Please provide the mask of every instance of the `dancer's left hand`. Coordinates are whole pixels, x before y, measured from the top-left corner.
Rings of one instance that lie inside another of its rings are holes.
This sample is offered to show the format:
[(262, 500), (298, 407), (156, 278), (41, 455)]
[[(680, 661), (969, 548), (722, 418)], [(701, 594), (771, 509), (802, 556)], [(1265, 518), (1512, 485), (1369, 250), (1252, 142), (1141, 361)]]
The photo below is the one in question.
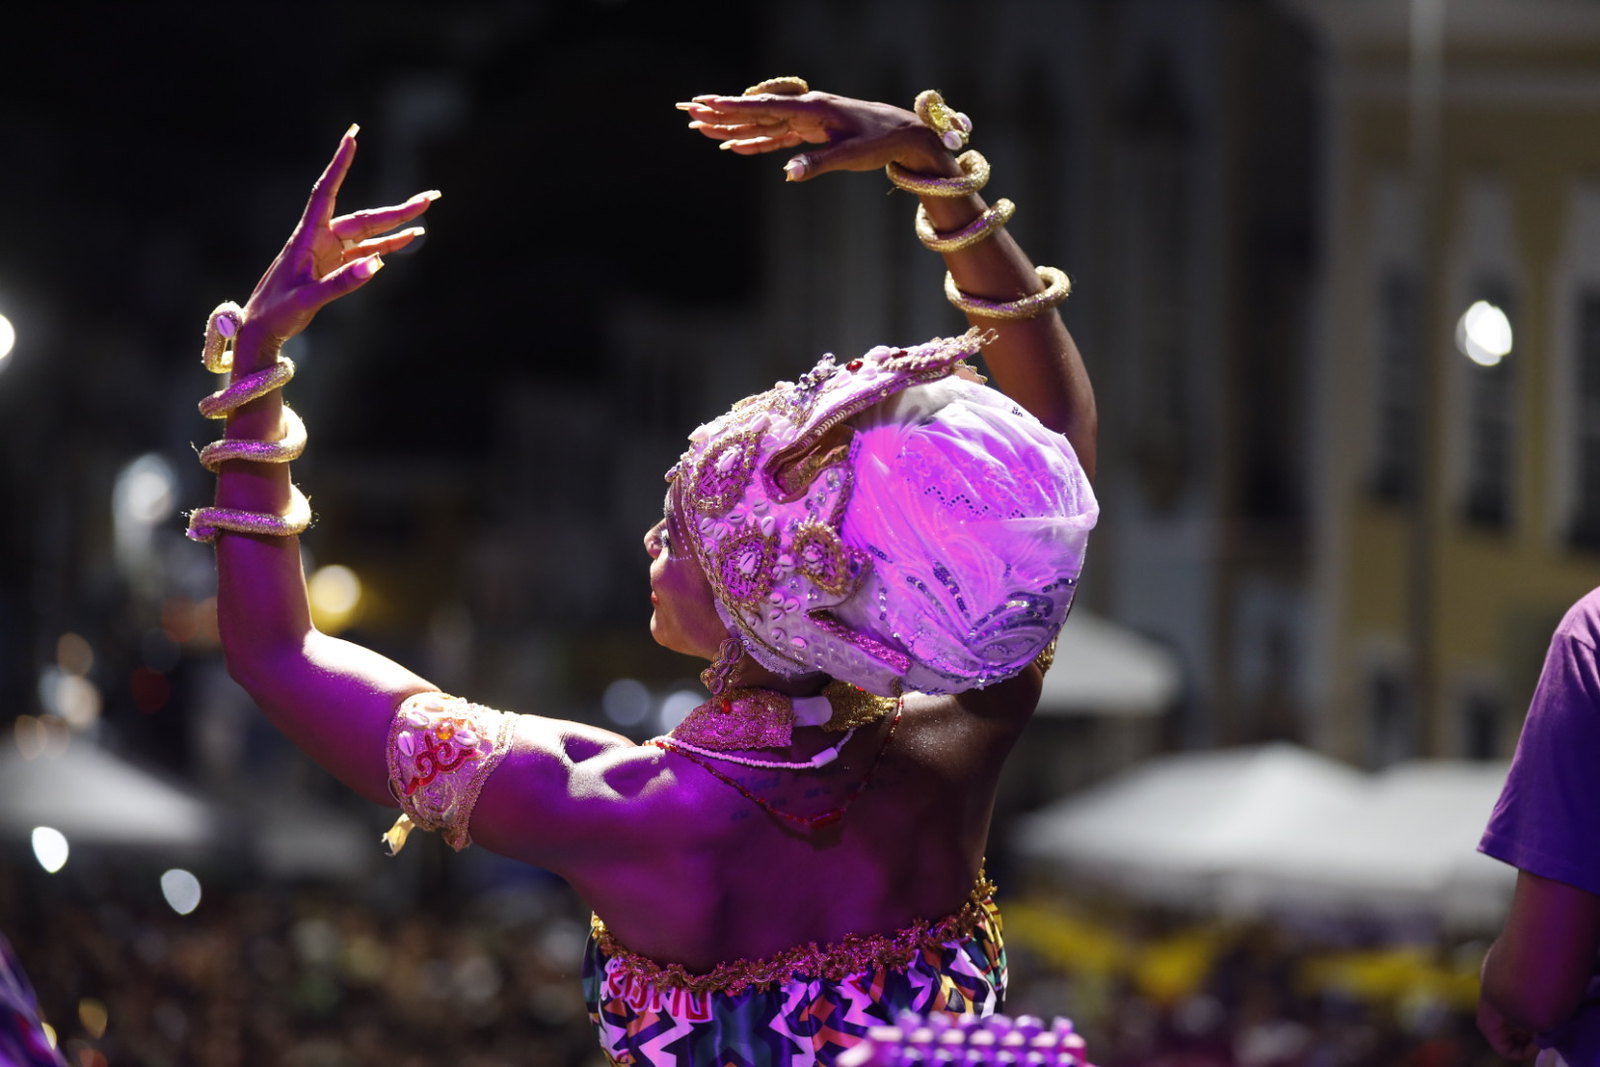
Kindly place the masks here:
[(749, 96), (701, 95), (677, 106), (691, 117), (690, 127), (739, 155), (751, 155), (816, 144), (824, 147), (792, 157), (785, 168), (790, 180), (801, 181), (832, 170), (869, 171), (894, 162), (921, 173), (950, 173), (954, 168), (952, 158), (939, 139), (913, 112), (889, 104), (856, 99), (815, 91), (798, 94), (763, 93)]

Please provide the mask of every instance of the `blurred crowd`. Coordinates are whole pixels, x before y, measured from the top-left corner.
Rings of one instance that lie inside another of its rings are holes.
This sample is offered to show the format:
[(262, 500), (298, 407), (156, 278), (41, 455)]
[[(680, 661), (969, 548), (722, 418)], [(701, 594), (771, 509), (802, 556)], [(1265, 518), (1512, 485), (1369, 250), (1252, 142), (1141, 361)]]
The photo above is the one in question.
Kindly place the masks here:
[(1009, 1014), (1071, 1015), (1098, 1067), (1486, 1067), (1502, 1063), (1477, 1033), (1474, 1021), (1478, 968), (1486, 943), (1471, 936), (1397, 937), (1394, 928), (1369, 926), (1351, 918), (1307, 925), (1281, 918), (1205, 918), (1098, 893), (1072, 896), (1028, 894), (1006, 906), (1012, 981)]
[[(0, 872), (0, 913), (72, 1067), (436, 1067), (595, 1067), (600, 1063), (577, 978), (588, 916), (571, 892), (552, 879), (488, 894), (441, 893), (439, 903), (398, 904), (358, 885), (284, 884), (209, 888), (201, 906), (188, 916), (124, 890), (106, 868), (70, 879), (23, 875)], [(1007, 1013), (1072, 1017), (1099, 1067), (1483, 1067), (1500, 1063), (1474, 1031), (1471, 1008), (1480, 942), (1413, 948), (1331, 941), (1263, 921), (1211, 923), (1128, 904), (1091, 906), (1038, 894), (1006, 895), (1002, 886), (1013, 980)]]
[(195, 913), (180, 916), (157, 901), (143, 907), (119, 897), (115, 882), (91, 890), (80, 884), (64, 892), (52, 881), (48, 891), (24, 890), (20, 906), (3, 908), (15, 948), (37, 987), (41, 1010), (73, 1067), (435, 1067), (442, 1063), (468, 1067), (578, 1067), (599, 1061), (577, 980), (588, 919), (564, 888), (525, 892), (514, 902), (480, 901), (469, 908), (376, 908), (367, 894), (353, 889), (275, 886), (208, 893)]

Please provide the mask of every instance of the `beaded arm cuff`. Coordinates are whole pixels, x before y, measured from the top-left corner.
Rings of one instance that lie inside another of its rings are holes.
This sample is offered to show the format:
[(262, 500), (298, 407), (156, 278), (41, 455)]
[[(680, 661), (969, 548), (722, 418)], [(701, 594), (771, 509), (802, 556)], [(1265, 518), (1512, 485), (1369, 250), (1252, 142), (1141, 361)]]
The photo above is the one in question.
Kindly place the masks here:
[(459, 852), (471, 843), (469, 825), (474, 805), (487, 778), (509, 749), (517, 717), (435, 691), (412, 695), (400, 705), (390, 729), (387, 747), (390, 792), (404, 812), (384, 837), (391, 855), (398, 854), (412, 828), (440, 831), (446, 843)]

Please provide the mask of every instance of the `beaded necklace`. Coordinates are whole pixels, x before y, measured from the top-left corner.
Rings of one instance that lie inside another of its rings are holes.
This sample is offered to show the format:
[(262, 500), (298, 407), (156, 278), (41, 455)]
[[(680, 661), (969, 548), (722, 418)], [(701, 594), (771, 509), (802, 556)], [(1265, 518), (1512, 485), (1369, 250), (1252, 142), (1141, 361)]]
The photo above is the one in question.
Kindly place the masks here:
[(669, 734), (652, 740), (659, 747), (695, 754), (706, 758), (724, 761), (754, 768), (777, 770), (804, 770), (817, 769), (833, 762), (856, 732), (856, 728), (852, 726), (837, 743), (820, 751), (808, 760), (802, 761), (767, 760), (704, 748)]
[(648, 743), (669, 751), (675, 751), (685, 759), (701, 767), (718, 780), (731, 787), (773, 817), (809, 831), (839, 822), (872, 780), (876, 770), (896, 731), (903, 709), (903, 697), (896, 701), (894, 714), (883, 742), (863, 776), (839, 805), (826, 811), (810, 815), (803, 815), (783, 809), (751, 791), (737, 780), (721, 771), (705, 759), (684, 748), (682, 744), (669, 736), (653, 739)]

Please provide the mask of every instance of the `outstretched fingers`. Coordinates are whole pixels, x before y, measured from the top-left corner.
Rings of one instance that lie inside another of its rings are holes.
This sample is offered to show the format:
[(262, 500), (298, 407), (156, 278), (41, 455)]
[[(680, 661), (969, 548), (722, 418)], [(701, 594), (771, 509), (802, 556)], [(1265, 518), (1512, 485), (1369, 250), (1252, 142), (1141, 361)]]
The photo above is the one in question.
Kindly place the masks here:
[(770, 134), (766, 134), (743, 138), (724, 140), (718, 147), (743, 155), (764, 153), (797, 146), (805, 139), (799, 131), (788, 130)]
[(329, 226), (334, 235), (344, 241), (363, 241), (386, 232), (413, 220), (424, 214), (440, 194), (436, 189), (417, 194), (402, 204), (387, 207), (358, 211), (332, 219)]
[(691, 116), (690, 128), (719, 143), (719, 147), (743, 155), (757, 154), (795, 147), (804, 142), (820, 144), (829, 144), (834, 137), (817, 105), (780, 96), (765, 97), (708, 97), (677, 105)]
[(761, 124), (744, 122), (723, 124), (697, 119), (689, 122), (689, 128), (697, 130), (709, 138), (716, 140), (740, 139), (767, 135), (776, 130), (786, 128), (784, 124), (775, 120)]
[(338, 192), (353, 161), (356, 149), (356, 136), (360, 127), (353, 123), (345, 132), (333, 157), (321, 175), (314, 184), (301, 219), (299, 229), (302, 234), (315, 231), (328, 224), (332, 218)]
[(344, 257), (347, 259), (386, 255), (406, 247), (416, 239), (424, 235), (425, 231), (422, 227), (413, 227), (398, 232), (378, 237), (365, 239), (346, 239), (344, 245)]

